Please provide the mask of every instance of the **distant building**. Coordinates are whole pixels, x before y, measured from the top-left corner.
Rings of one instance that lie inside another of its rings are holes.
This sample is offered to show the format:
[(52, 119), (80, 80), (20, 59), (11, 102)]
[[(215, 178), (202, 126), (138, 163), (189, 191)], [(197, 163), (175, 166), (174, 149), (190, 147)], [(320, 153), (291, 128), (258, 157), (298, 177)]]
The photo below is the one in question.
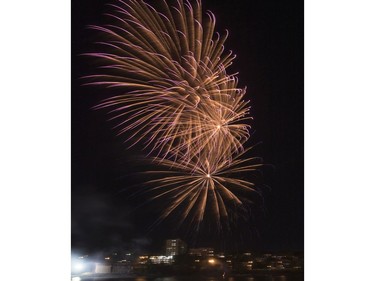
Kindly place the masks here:
[(173, 262), (173, 257), (171, 256), (150, 256), (149, 259), (152, 265), (153, 264), (172, 264)]
[(149, 256), (147, 255), (141, 255), (143, 256), (138, 256), (137, 263), (140, 264), (147, 264), (149, 260)]
[(185, 242), (180, 239), (168, 239), (170, 240), (166, 240), (166, 256), (172, 256), (181, 255), (187, 252), (187, 246)]
[(96, 264), (94, 272), (97, 273), (111, 273), (112, 271), (112, 266), (111, 264), (97, 263)]
[(213, 257), (214, 255), (214, 249), (212, 248), (191, 248), (188, 253), (189, 255), (203, 257)]

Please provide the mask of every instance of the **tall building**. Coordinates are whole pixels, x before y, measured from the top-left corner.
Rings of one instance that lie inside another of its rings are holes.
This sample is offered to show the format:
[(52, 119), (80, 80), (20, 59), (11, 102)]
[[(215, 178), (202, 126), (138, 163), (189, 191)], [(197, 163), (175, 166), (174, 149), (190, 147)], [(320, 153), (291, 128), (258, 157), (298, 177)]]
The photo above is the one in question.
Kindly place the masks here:
[(180, 239), (168, 239), (170, 240), (166, 240), (166, 256), (171, 256), (180, 255), (186, 253), (187, 247), (186, 243)]

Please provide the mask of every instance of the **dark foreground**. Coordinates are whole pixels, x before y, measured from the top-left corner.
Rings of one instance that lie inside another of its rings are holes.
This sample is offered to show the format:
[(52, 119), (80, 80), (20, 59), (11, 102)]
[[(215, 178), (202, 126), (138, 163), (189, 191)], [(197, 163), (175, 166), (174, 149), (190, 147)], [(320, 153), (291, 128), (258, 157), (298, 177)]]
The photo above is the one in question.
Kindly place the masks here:
[(159, 277), (143, 276), (145, 277), (139, 276), (135, 277), (116, 275), (104, 275), (73, 277), (72, 280), (75, 281), (191, 281), (189, 280), (198, 281), (303, 281), (304, 277), (303, 272), (290, 272), (288, 273), (284, 273), (270, 274), (272, 273), (256, 274), (236, 275), (225, 277), (219, 276), (202, 276), (198, 275), (182, 276)]

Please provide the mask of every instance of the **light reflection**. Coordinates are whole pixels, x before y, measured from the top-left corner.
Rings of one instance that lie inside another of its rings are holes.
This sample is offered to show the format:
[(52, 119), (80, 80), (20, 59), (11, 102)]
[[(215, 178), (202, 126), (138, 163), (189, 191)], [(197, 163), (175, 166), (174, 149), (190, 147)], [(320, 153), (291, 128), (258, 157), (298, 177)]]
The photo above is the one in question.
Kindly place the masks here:
[(143, 277), (138, 277), (134, 280), (137, 281), (148, 281)]
[(176, 281), (178, 280), (174, 277), (165, 277), (161, 278), (157, 278), (153, 281)]

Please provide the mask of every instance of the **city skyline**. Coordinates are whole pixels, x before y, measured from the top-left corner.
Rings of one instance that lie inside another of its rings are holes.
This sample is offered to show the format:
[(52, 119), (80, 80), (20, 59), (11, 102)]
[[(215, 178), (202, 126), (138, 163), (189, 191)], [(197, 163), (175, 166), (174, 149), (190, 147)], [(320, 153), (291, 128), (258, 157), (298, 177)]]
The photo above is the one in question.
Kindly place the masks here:
[(89, 275), (112, 274), (122, 274), (125, 276), (136, 276), (140, 274), (176, 275), (187, 274), (208, 274), (212, 276), (222, 275), (224, 277), (228, 274), (258, 274), (262, 275), (279, 274), (289, 273), (300, 277), (303, 272), (303, 267), (304, 259), (303, 252), (244, 252), (233, 254), (229, 253), (217, 252), (212, 248), (191, 248), (187, 251), (177, 251), (178, 245), (174, 249), (172, 244), (177, 242), (182, 243), (185, 247), (188, 245), (179, 239), (171, 239), (165, 241), (165, 245), (164, 252), (152, 253), (138, 253), (130, 251), (116, 251), (99, 255), (81, 255), (74, 253), (72, 259), (72, 273), (76, 275)]

